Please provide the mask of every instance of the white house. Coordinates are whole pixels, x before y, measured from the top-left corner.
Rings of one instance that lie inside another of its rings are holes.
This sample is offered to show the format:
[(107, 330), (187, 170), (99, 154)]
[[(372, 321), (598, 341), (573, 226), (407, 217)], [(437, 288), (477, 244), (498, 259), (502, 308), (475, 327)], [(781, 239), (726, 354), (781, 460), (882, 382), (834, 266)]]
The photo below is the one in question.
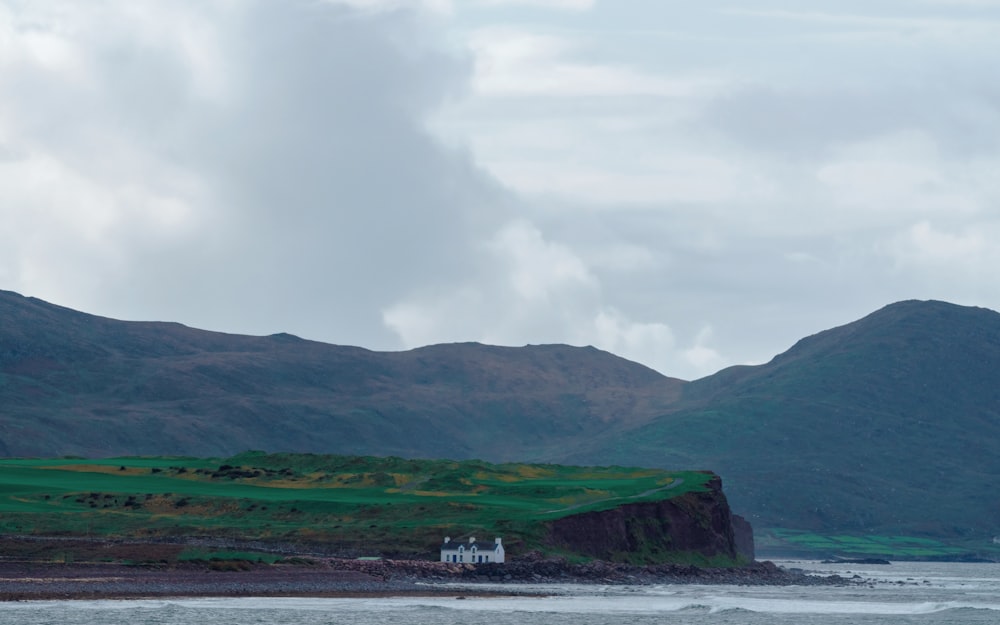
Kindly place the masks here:
[(501, 539), (497, 536), (494, 543), (477, 542), (475, 537), (470, 537), (468, 543), (456, 541), (452, 542), (450, 537), (445, 537), (440, 549), (442, 562), (463, 563), (505, 563), (505, 554)]

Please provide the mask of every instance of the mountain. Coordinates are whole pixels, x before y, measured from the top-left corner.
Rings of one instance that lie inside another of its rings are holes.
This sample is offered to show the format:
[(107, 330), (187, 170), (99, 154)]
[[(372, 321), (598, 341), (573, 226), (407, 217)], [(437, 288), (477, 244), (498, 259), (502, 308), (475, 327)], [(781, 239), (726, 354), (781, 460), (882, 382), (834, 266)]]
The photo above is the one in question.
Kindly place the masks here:
[(600, 462), (636, 462), (657, 466), (710, 466), (727, 480), (727, 491), (735, 509), (749, 512), (749, 518), (757, 527), (791, 527), (829, 532), (912, 533), (947, 537), (986, 536), (1000, 534), (1000, 399), (1000, 313), (939, 302), (906, 301), (891, 305), (856, 322), (806, 338), (764, 366), (730, 368), (687, 385), (671, 409), (649, 423), (611, 437), (577, 456)]
[(93, 316), (0, 290), (0, 455), (12, 456), (177, 454), (225, 457), (248, 449), (447, 458), (541, 459), (617, 429), (637, 426), (663, 409), (679, 395), (682, 382), (597, 349), (554, 345), (511, 348), (469, 344), (439, 345), (403, 352), (383, 353), (304, 340), (287, 334), (253, 337), (201, 331), (173, 323), (125, 322)]
[(894, 303), (856, 322), (807, 337), (765, 365), (732, 367), (694, 382), (681, 382), (597, 349), (553, 345), (506, 348), (472, 344), (441, 345), (402, 352), (384, 353), (307, 341), (288, 335), (250, 337), (207, 332), (169, 323), (122, 322), (88, 315), (8, 292), (0, 293), (0, 455), (16, 456), (169, 454), (226, 456), (248, 449), (447, 458), (708, 469), (722, 475), (732, 507), (759, 528), (793, 528), (819, 533), (935, 536), (958, 540), (1000, 536), (1000, 313), (928, 300)]

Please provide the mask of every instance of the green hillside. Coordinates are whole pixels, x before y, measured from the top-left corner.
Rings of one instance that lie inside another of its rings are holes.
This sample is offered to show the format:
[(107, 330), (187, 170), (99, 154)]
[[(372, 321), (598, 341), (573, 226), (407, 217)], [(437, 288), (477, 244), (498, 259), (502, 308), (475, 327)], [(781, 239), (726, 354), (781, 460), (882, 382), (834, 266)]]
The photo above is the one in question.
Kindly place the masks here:
[(1000, 314), (938, 302), (902, 302), (854, 323), (807, 338), (765, 366), (733, 368), (688, 385), (674, 409), (644, 426), (601, 442), (582, 457), (606, 463), (624, 458), (648, 466), (709, 466), (724, 476), (734, 509), (745, 512), (756, 528), (789, 528), (826, 534), (934, 536), (952, 543), (990, 545), (992, 536), (1000, 535), (1000, 491), (995, 490), (1000, 467)]
[(389, 456), (612, 465), (711, 470), (721, 475), (734, 510), (779, 544), (782, 529), (822, 537), (909, 536), (987, 552), (1000, 526), (1000, 313), (933, 301), (900, 301), (850, 324), (807, 337), (765, 365), (733, 367), (695, 382), (682, 382), (594, 348), (549, 345), (515, 348), (462, 343), (387, 353), (311, 342), (287, 335), (252, 337), (207, 332), (169, 323), (124, 322), (88, 315), (0, 290), (0, 456), (63, 456), (172, 455), (226, 457), (245, 449)]
[(153, 458), (0, 460), (0, 534), (22, 534), (151, 538), (174, 536), (206, 536), (319, 545), (346, 553), (367, 554), (431, 555), (444, 536), (502, 536), (513, 550), (546, 549), (544, 523), (580, 513), (612, 509), (626, 503), (667, 500), (686, 493), (703, 491), (713, 476), (703, 473), (605, 467), (511, 464), (497, 465), (476, 461), (454, 462), (367, 457), (248, 453), (227, 459)]

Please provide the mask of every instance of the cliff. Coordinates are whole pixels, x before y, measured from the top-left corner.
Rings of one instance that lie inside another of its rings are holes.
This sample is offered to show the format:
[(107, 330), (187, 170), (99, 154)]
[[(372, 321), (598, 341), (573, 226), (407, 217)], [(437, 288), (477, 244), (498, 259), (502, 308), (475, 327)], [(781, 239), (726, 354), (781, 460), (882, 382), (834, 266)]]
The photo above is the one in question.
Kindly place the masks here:
[(714, 476), (707, 483), (707, 491), (688, 493), (663, 501), (626, 504), (610, 510), (568, 516), (549, 523), (547, 541), (553, 548), (607, 561), (647, 563), (687, 560), (697, 563), (733, 563), (753, 560), (753, 536), (750, 524), (732, 513), (722, 489), (721, 478)]

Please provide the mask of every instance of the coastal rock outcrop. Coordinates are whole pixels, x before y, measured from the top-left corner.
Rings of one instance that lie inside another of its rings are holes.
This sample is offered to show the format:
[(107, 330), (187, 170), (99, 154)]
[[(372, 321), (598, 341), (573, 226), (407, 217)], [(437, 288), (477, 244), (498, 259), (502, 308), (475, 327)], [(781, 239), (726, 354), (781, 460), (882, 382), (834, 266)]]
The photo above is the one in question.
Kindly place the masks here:
[(721, 477), (713, 476), (706, 491), (686, 493), (663, 501), (624, 504), (613, 509), (567, 516), (549, 523), (547, 542), (555, 548), (606, 561), (631, 562), (657, 562), (674, 560), (681, 554), (689, 554), (706, 561), (733, 562), (753, 560), (753, 534), (749, 523), (732, 513), (722, 489)]

